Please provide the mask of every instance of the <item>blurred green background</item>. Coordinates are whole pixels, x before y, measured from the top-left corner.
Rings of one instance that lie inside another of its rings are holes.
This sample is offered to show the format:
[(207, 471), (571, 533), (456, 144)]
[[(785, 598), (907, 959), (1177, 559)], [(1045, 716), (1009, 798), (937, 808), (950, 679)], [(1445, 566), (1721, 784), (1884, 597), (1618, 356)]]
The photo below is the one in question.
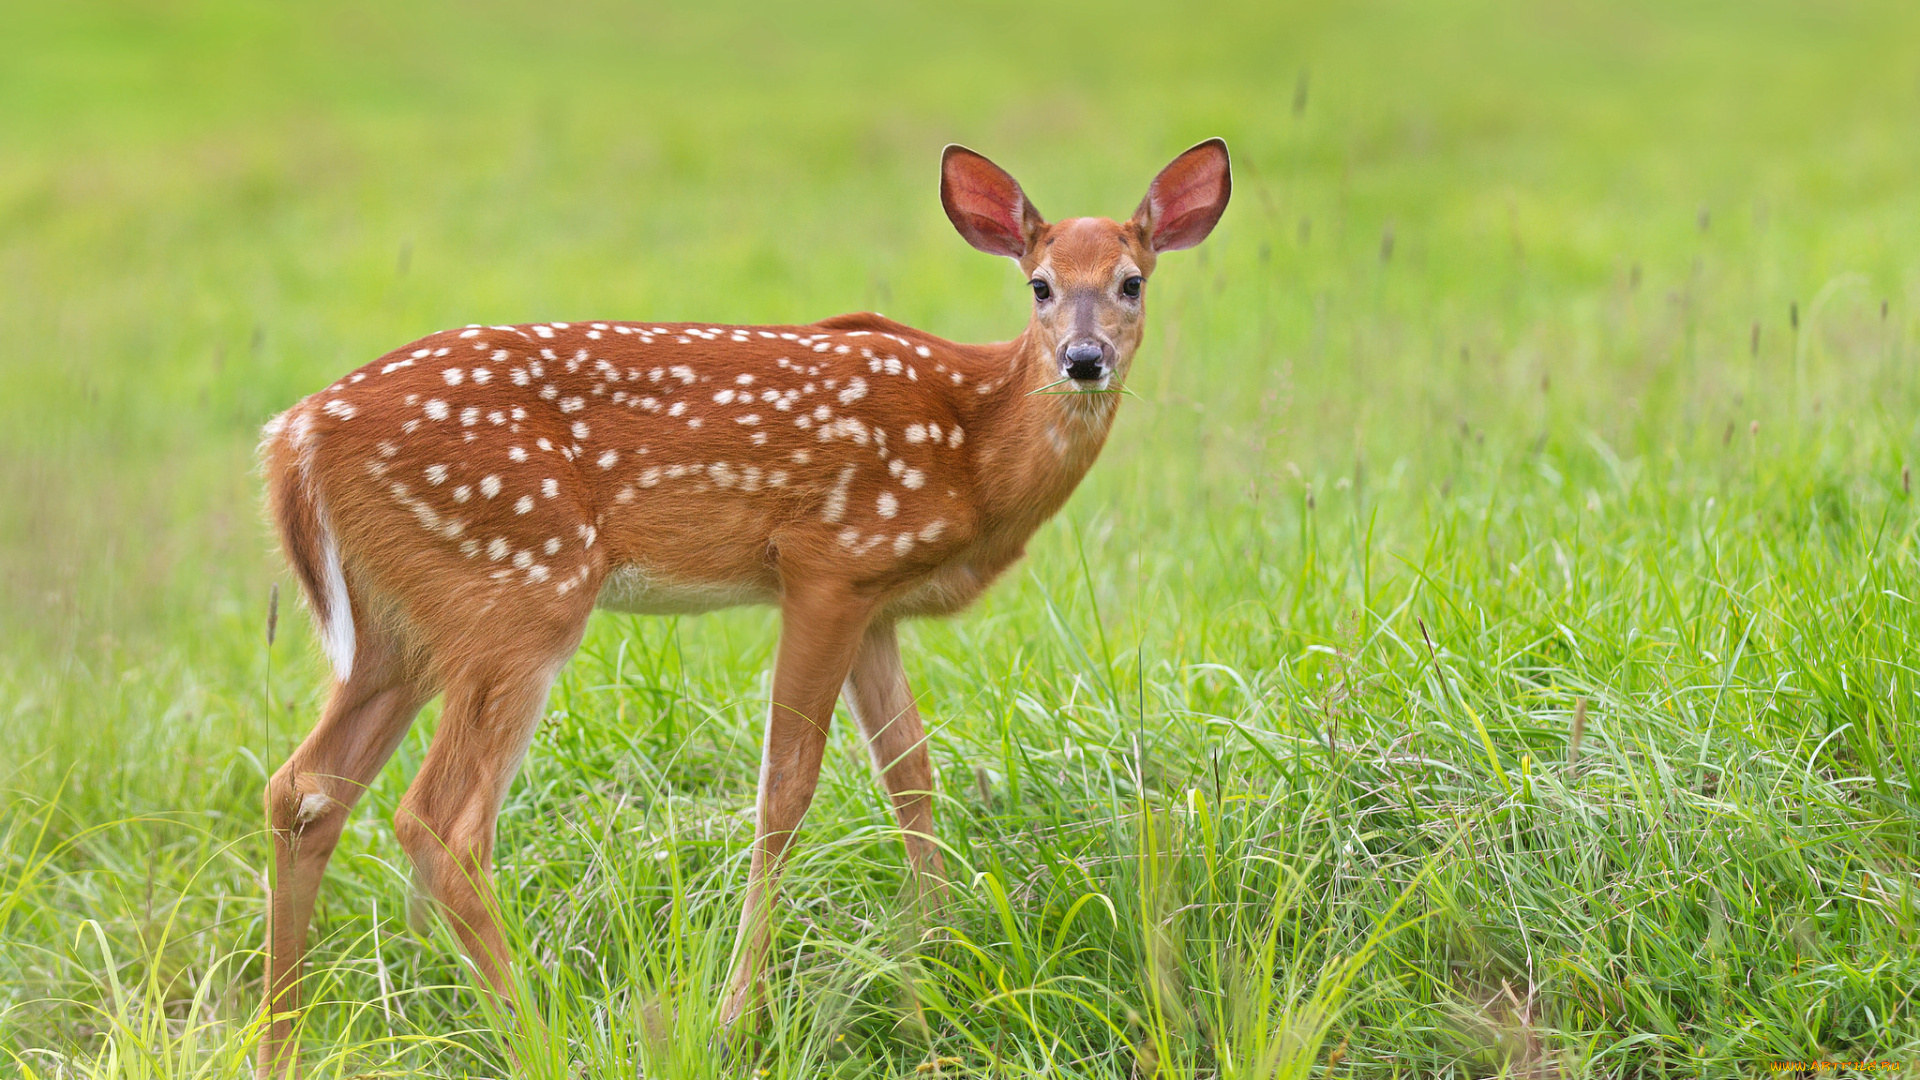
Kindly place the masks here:
[[(1234, 153), (1235, 202), (1206, 246), (1161, 263), (1133, 389), (1104, 460), (1029, 559), (977, 612), (909, 638), (961, 864), (978, 871), (955, 929), (979, 951), (915, 961), (875, 944), (899, 883), (899, 855), (853, 740), (838, 734), (791, 893), (816, 906), (783, 946), (823, 961), (792, 972), (762, 1067), (781, 1075), (908, 1075), (931, 1059), (960, 1074), (1268, 1076), (1221, 1048), (1254, 1036), (1224, 1008), (1290, 874), (1315, 886), (1291, 917), (1274, 1015), (1308, 1033), (1307, 1005), (1396, 900), (1424, 920), (1367, 954), (1317, 1035), (1277, 1058), (1370, 1074), (1748, 1074), (1775, 1058), (1914, 1056), (1916, 768), (1912, 503), (1920, 262), (1920, 8), (1891, 2), (813, 5), (150, 3), (0, 6), (0, 1048), (27, 1073), (187, 1075), (190, 1063), (241, 1061), (258, 973), (258, 785), (312, 718), (325, 678), (262, 523), (251, 451), (263, 421), (348, 368), (445, 325), (606, 318), (779, 323), (868, 308), (962, 341), (1010, 338), (1026, 317), (1018, 274), (955, 237), (936, 198), (940, 146), (962, 141), (1008, 167), (1049, 217), (1128, 214), (1161, 164), (1202, 137), (1224, 135)], [(650, 1075), (707, 1075), (698, 1025), (649, 1044), (638, 1002), (672, 994), (690, 1017), (712, 972), (660, 943), (668, 925), (725, 950), (773, 618), (753, 612), (681, 621), (598, 618), (501, 828), (528, 936), (601, 965), (552, 960), (556, 1009), (556, 1064), (647, 1060)], [(419, 730), (362, 811), (334, 866), (316, 932), (342, 1001), (308, 1035), (342, 1070), (486, 1071), (500, 1061), (445, 942), (381, 953), (405, 899), (385, 821), (426, 739)], [(554, 822), (585, 808), (612, 833), (676, 837), (686, 877)], [(1044, 1018), (959, 1007), (998, 987), (1045, 988)], [(686, 902), (624, 937), (593, 921), (650, 897)], [(1084, 945), (1037, 969), (1008, 961), (1026, 935)], [(1067, 911), (1086, 894), (1118, 913), (1096, 933)], [(270, 663), (261, 624), (277, 581), (283, 629)]]

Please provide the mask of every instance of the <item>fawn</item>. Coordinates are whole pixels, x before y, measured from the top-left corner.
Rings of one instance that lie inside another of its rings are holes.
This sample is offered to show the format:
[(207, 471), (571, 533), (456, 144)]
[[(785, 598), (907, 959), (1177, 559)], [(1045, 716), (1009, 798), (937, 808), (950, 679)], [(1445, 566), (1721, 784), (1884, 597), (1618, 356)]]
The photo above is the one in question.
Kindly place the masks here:
[(496, 814), (540, 720), (551, 683), (580, 642), (592, 609), (667, 614), (776, 603), (782, 618), (758, 783), (756, 833), (723, 1020), (731, 1024), (749, 1007), (764, 971), (778, 870), (814, 793), (831, 715), (843, 693), (891, 799), (921, 894), (937, 905), (946, 887), (932, 819), (930, 756), (894, 634), (900, 618), (958, 612), (1020, 556), (1031, 534), (1061, 507), (1102, 448), (1143, 329), (1144, 287), (1160, 253), (1200, 244), (1228, 205), (1231, 171), (1224, 141), (1209, 139), (1161, 170), (1132, 218), (1044, 220), (1009, 174), (964, 147), (945, 148), (940, 197), (953, 226), (977, 249), (1017, 260), (1034, 304), (1026, 331), (1009, 343), (960, 345), (866, 312), (794, 327), (603, 321), (467, 327), (438, 333), (388, 354), (300, 402), (266, 426), (262, 452), (271, 515), (335, 672), (320, 720), (266, 787), (276, 871), (270, 905), (263, 1075), (293, 1071), (304, 944), (321, 877), (348, 814), (430, 697), (445, 693), (443, 717), (394, 822), (421, 891), (449, 921), (491, 991), (511, 1003), (512, 981), (489, 878)]

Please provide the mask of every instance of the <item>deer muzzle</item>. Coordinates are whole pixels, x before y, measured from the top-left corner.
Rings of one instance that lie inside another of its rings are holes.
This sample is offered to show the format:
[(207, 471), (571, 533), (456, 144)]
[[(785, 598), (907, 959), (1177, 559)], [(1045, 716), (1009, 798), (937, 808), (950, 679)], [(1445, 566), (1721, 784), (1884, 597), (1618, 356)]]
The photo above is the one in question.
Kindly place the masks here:
[(1090, 340), (1079, 340), (1067, 344), (1059, 353), (1063, 374), (1077, 382), (1096, 382), (1105, 377), (1111, 368), (1107, 349), (1103, 343)]

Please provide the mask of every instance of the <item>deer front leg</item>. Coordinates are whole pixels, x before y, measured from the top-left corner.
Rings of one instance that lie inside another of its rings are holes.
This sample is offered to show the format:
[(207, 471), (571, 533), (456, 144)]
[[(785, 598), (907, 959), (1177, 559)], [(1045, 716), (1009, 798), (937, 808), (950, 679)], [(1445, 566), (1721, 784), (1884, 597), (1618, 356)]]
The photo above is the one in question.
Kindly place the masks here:
[(876, 622), (864, 634), (846, 684), (846, 699), (868, 743), (875, 767), (890, 797), (914, 874), (919, 899), (935, 912), (945, 907), (947, 885), (943, 857), (934, 837), (931, 764), (923, 724), (901, 661), (895, 627), (891, 622)]
[(758, 787), (756, 831), (736, 948), (736, 959), (722, 1009), (721, 1022), (730, 1025), (746, 1011), (762, 979), (778, 877), (792, 840), (813, 798), (835, 701), (872, 612), (872, 604), (841, 588), (790, 589), (782, 603), (782, 631), (775, 664), (772, 700), (765, 731)]

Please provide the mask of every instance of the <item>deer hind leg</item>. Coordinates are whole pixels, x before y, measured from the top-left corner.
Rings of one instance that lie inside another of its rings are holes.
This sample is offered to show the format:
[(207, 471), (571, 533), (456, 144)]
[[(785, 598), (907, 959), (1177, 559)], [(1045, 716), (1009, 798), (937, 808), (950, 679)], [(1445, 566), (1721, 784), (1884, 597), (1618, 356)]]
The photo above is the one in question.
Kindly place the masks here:
[(783, 624), (774, 670), (773, 695), (764, 736), (757, 799), (756, 831), (736, 948), (736, 959), (721, 1012), (722, 1023), (730, 1025), (746, 1012), (759, 987), (770, 942), (771, 914), (779, 875), (794, 836), (814, 794), (835, 702), (873, 609), (870, 602), (839, 588), (790, 587), (782, 603)]
[(947, 894), (943, 855), (934, 838), (932, 768), (922, 721), (902, 664), (894, 624), (880, 621), (868, 629), (858, 649), (845, 688), (845, 698), (867, 742), (876, 769), (890, 797), (921, 900), (934, 910), (944, 907)]
[(502, 938), (490, 876), (497, 813), (537, 728), (551, 684), (578, 642), (588, 613), (583, 606), (562, 634), (565, 644), (530, 649), (524, 627), (491, 630), (486, 645), (464, 650), (462, 666), (448, 673), (443, 715), (421, 768), (403, 798), (395, 816), (396, 834), (413, 864), (417, 889), (448, 922), (498, 1001), (510, 1007), (516, 1004), (511, 977), (511, 958)]
[(275, 871), (268, 912), (267, 1000), (268, 1029), (259, 1051), (258, 1069), (264, 1077), (294, 1072), (298, 1063), (293, 1018), (300, 1005), (300, 982), (306, 938), (320, 882), (350, 812), (401, 740), (421, 706), (432, 694), (432, 687), (408, 666), (395, 642), (373, 626), (363, 628), (349, 680), (334, 682), (318, 723), (269, 781), (265, 798), (274, 852)]

